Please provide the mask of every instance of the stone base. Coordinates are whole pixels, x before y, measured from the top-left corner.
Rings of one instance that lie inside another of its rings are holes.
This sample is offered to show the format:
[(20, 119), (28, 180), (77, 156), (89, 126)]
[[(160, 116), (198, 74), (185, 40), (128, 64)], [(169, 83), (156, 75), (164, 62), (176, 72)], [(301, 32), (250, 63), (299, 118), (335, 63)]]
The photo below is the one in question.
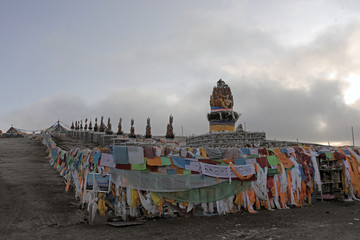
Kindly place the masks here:
[(89, 136), (89, 132), (87, 131), (86, 130), (83, 134), (83, 138), (82, 138), (84, 141), (88, 141)]
[(102, 134), (98, 132), (95, 132), (93, 135), (92, 142), (96, 143), (100, 143), (98, 142), (101, 141), (101, 136)]
[(71, 131), (67, 131), (66, 133), (66, 137), (72, 137), (73, 131), (72, 129)]
[(112, 135), (104, 135), (103, 134), (102, 139), (101, 145), (104, 146), (108, 146), (113, 144), (112, 138), (113, 140), (114, 136)]
[(92, 142), (93, 137), (94, 133), (93, 132), (89, 132), (88, 135), (87, 141)]
[(209, 131), (210, 133), (215, 132), (220, 132), (227, 131), (234, 132), (235, 130), (235, 122), (231, 121), (210, 121), (209, 124)]

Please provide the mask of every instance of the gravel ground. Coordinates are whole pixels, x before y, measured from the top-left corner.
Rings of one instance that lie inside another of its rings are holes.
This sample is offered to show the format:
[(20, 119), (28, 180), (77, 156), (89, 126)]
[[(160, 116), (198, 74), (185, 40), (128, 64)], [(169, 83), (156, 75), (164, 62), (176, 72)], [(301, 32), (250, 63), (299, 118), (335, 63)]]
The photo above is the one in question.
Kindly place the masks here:
[[(305, 206), (301, 208), (293, 208), (286, 210), (262, 210), (255, 214), (245, 212), (222, 216), (161, 219), (146, 220), (144, 225), (115, 228), (99, 222), (91, 226), (83, 222), (87, 217), (87, 211), (79, 209), (80, 204), (75, 198), (73, 192), (64, 192), (65, 186), (63, 178), (50, 166), (45, 152), (46, 148), (40, 142), (23, 139), (0, 139), (0, 239), (190, 239), (314, 239), (360, 239), (360, 203), (335, 201), (325, 202), (318, 201), (314, 204)], [(91, 144), (69, 139), (57, 139), (64, 148), (73, 146), (93, 148)]]

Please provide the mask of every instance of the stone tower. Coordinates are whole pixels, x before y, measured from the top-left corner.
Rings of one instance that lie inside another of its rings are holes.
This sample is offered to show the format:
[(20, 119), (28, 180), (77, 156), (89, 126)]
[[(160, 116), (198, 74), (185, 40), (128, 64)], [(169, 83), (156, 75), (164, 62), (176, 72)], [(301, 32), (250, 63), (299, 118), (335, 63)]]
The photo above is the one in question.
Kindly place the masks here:
[(211, 94), (210, 99), (210, 105), (211, 109), (210, 114), (209, 112), (207, 116), (209, 123), (209, 132), (230, 131), (235, 131), (235, 122), (239, 119), (239, 114), (233, 110), (233, 98), (230, 87), (221, 79), (217, 82), (217, 86), (213, 88), (212, 96)]

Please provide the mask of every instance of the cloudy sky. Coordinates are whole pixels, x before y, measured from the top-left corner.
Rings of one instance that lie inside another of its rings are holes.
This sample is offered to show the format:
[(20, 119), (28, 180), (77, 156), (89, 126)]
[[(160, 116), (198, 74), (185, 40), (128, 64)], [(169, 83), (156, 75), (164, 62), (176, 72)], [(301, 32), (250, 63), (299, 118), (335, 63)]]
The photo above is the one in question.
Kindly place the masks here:
[(146, 117), (151, 117), (153, 135), (164, 135), (169, 115), (173, 113), (175, 134), (195, 135), (209, 132), (206, 115), (209, 110), (209, 98), (213, 87), (221, 77), (231, 88), (234, 96), (234, 110), (242, 114), (238, 122), (246, 125), (247, 131), (265, 131), (268, 139), (315, 142), (335, 144), (351, 144), (351, 125), (354, 129), (356, 144), (360, 143), (360, 2), (323, 0), (311, 1), (251, 1), (191, 0), (171, 1), (162, 0), (142, 1), (93, 1), (89, 0), (41, 1), (0, 0), (0, 130), (6, 130), (12, 125), (24, 129), (44, 129), (59, 119), (70, 126), (72, 121), (103, 116), (111, 117), (114, 129), (122, 116), (124, 130), (129, 131), (131, 117), (135, 120), (136, 133), (145, 133)]

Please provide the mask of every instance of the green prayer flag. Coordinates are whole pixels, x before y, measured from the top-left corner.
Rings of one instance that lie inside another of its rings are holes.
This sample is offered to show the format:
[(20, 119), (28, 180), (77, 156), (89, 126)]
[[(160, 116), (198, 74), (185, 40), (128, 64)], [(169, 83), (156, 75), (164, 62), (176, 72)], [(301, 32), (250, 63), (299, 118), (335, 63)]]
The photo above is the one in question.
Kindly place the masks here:
[(220, 200), (236, 195), (241, 192), (243, 192), (249, 189), (252, 183), (248, 181), (232, 181), (230, 184), (228, 180), (224, 182), (207, 187), (191, 189), (186, 191), (174, 192), (155, 192), (160, 197), (173, 199), (180, 202), (190, 202), (201, 203), (201, 202), (205, 203), (212, 202)]
[(326, 159), (328, 160), (333, 159), (333, 155), (331, 151), (327, 151), (329, 152), (325, 152)]
[(166, 157), (160, 157), (162, 165), (163, 166), (167, 166), (171, 165), (171, 161), (170, 158)]
[(268, 168), (267, 176), (268, 175), (269, 176), (273, 176), (279, 174), (279, 173), (278, 169), (276, 169)]
[(267, 156), (267, 159), (270, 165), (273, 166), (278, 166), (276, 165), (280, 164), (280, 162), (276, 155), (271, 155), (273, 156)]
[(246, 159), (251, 159), (260, 157), (258, 156), (260, 155), (255, 155), (254, 154), (246, 156)]
[(141, 164), (131, 164), (131, 170), (145, 170), (146, 168), (146, 163), (144, 158), (144, 162)]

